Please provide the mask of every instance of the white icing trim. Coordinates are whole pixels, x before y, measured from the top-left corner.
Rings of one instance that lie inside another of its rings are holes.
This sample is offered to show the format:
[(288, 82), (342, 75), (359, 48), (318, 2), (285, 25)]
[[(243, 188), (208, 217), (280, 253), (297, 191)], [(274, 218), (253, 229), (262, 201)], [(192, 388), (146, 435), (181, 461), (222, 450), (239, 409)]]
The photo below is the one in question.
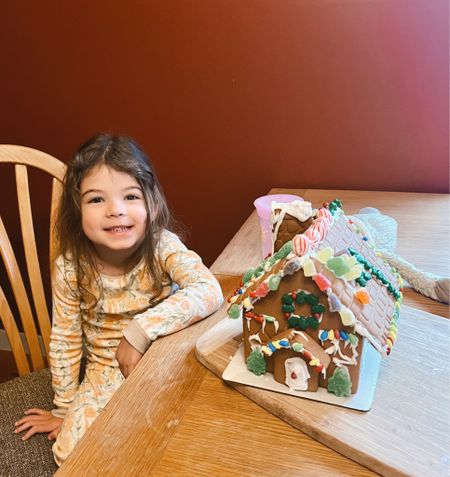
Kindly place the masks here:
[(250, 342), (255, 341), (256, 341), (260, 343), (261, 346), (261, 343), (262, 345), (261, 340), (259, 336), (259, 333), (255, 333), (257, 334), (251, 335), (249, 337), (249, 341), (251, 345), (252, 343)]
[(357, 333), (361, 336), (367, 338), (368, 340), (374, 347), (378, 352), (384, 355), (386, 355), (385, 351), (380, 345), (377, 341), (369, 332), (360, 321), (356, 320), (354, 327), (355, 333)]
[(271, 207), (271, 211), (270, 224), (273, 229), (272, 234), (272, 255), (274, 252), (274, 244), (276, 240), (280, 226), (286, 214), (288, 214), (295, 218), (301, 222), (308, 220), (313, 214), (313, 210), (310, 202), (299, 200), (295, 200), (287, 203), (272, 202)]
[(292, 333), (294, 335), (296, 334), (301, 336), (305, 341), (309, 341), (310, 339), (310, 337), (305, 334), (305, 333), (301, 331), (293, 330)]

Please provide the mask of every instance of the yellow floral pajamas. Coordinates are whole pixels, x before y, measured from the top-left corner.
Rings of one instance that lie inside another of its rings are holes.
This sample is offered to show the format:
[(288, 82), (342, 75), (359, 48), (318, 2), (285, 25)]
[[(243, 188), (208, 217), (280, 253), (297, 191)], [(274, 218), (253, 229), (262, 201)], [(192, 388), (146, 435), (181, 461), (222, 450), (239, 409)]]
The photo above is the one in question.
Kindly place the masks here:
[[(199, 256), (185, 247), (175, 234), (165, 230), (162, 235), (157, 253), (163, 273), (163, 290), (158, 295), (151, 277), (146, 273), (143, 260), (128, 274), (116, 277), (101, 275), (103, 294), (93, 310), (81, 298), (76, 285), (75, 269), (71, 261), (58, 257), (53, 278), (53, 322), (50, 349), (50, 362), (53, 388), (55, 393), (53, 414), (64, 419), (62, 427), (53, 447), (54, 459), (60, 466), (76, 444), (124, 380), (115, 357), (116, 350), (123, 335), (139, 351), (144, 352), (156, 338), (182, 329), (214, 312), (221, 305), (222, 297), (220, 287), (210, 271), (203, 265)], [(87, 366), (84, 380), (79, 384), (80, 363), (84, 344), (87, 357)], [(151, 309), (149, 302), (157, 302)], [(94, 286), (91, 291), (98, 293)]]

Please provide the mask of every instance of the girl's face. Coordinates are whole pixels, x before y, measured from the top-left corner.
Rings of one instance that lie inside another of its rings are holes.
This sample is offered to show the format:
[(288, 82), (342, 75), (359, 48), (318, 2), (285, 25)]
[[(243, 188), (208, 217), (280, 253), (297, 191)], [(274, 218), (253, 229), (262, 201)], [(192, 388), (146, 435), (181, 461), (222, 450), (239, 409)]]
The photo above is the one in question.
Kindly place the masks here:
[(147, 220), (147, 213), (143, 192), (135, 178), (125, 173), (118, 171), (102, 164), (93, 168), (81, 181), (80, 189), (81, 214), (83, 231), (94, 246), (98, 257), (105, 265), (123, 263), (133, 256), (144, 240)]

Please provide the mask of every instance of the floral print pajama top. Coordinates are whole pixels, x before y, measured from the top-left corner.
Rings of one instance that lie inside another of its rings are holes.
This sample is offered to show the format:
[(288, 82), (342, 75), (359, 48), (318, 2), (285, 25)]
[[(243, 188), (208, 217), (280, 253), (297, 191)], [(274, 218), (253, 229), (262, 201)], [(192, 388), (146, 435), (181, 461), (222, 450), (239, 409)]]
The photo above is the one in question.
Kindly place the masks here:
[[(89, 426), (124, 380), (114, 355), (123, 336), (138, 350), (143, 353), (157, 337), (176, 332), (205, 317), (217, 310), (223, 299), (219, 284), (197, 254), (187, 249), (174, 233), (163, 231), (157, 253), (163, 275), (163, 290), (158, 294), (151, 276), (146, 272), (143, 259), (128, 273), (122, 276), (101, 276), (103, 295), (92, 310), (81, 298), (77, 289), (75, 268), (69, 260), (60, 257), (56, 260), (53, 281), (53, 322), (50, 349), (50, 365), (55, 396), (53, 414), (64, 419), (61, 430), (53, 447), (54, 456), (58, 466), (62, 463)], [(86, 372), (83, 381), (79, 384), (80, 363), (84, 345), (87, 358)], [(98, 290), (93, 289), (94, 294), (98, 295)]]

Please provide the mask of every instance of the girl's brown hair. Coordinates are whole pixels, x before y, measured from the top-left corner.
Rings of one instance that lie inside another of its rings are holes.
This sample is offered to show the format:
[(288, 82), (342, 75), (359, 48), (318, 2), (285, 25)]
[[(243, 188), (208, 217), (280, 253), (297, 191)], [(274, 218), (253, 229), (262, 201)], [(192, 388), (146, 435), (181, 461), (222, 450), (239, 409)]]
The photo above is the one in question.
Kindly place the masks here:
[[(129, 175), (136, 179), (143, 192), (147, 211), (147, 220), (144, 240), (140, 251), (145, 260), (146, 267), (154, 281), (156, 288), (160, 293), (163, 286), (160, 270), (156, 256), (156, 248), (163, 230), (170, 227), (172, 220), (162, 189), (157, 179), (152, 165), (149, 159), (139, 146), (132, 138), (103, 133), (94, 136), (81, 146), (68, 165), (65, 177), (64, 186), (56, 223), (57, 255), (62, 255), (72, 261), (75, 267), (77, 285), (82, 295), (86, 298), (86, 292), (94, 299), (94, 307), (100, 297), (102, 292), (102, 288), (99, 271), (96, 264), (93, 245), (83, 232), (81, 216), (80, 193), (80, 183), (87, 173), (97, 166), (104, 165)], [(88, 289), (94, 279), (97, 283), (100, 296), (94, 296)]]

